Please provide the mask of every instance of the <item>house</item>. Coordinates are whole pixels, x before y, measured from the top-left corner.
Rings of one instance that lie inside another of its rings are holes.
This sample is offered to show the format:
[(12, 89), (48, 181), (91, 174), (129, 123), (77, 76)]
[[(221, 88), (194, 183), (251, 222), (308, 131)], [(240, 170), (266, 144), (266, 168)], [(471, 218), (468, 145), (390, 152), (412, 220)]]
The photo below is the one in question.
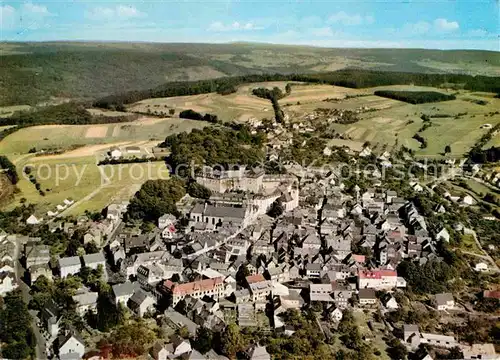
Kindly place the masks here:
[(382, 300), (382, 302), (385, 308), (389, 310), (394, 310), (399, 308), (398, 304), (395, 298), (391, 295), (387, 294)]
[(102, 252), (98, 252), (98, 253), (83, 255), (83, 260), (84, 266), (88, 267), (95, 270), (101, 265), (104, 271), (105, 269), (105, 265), (106, 261), (104, 256)]
[(40, 244), (36, 241), (30, 241), (25, 245), (26, 267), (27, 269), (34, 265), (47, 264), (50, 260), (50, 247), (47, 245)]
[(465, 195), (462, 199), (461, 201), (463, 205), (468, 206), (474, 205), (476, 203), (475, 199), (471, 196), (469, 195)]
[(153, 346), (150, 352), (150, 353), (154, 360), (167, 360), (168, 356), (172, 354), (171, 353), (161, 342), (157, 341)]
[(249, 360), (269, 360), (271, 359), (270, 354), (269, 354), (264, 346), (256, 345), (252, 345), (246, 352), (246, 354)]
[(136, 288), (131, 282), (127, 281), (127, 282), (120, 284), (116, 284), (112, 286), (112, 290), (114, 297), (116, 306), (120, 303), (124, 305), (126, 305), (136, 289)]
[(157, 303), (154, 297), (142, 289), (137, 289), (134, 293), (128, 300), (128, 307), (135, 313), (140, 317), (142, 317), (148, 312), (154, 310), (154, 305)]
[(73, 330), (71, 331), (67, 331), (66, 334), (61, 334), (58, 339), (58, 350), (60, 360), (67, 359), (81, 359), (85, 353), (85, 348), (84, 341), (80, 334)]
[(488, 265), (484, 262), (480, 262), (475, 265), (474, 270), (480, 272), (487, 272), (489, 270)]
[[(273, 285), (271, 281), (266, 280), (262, 277), (263, 280), (250, 282), (248, 279), (252, 277), (247, 277), (247, 281), (252, 301), (255, 302), (266, 302), (267, 298), (271, 293), (273, 289)], [(257, 276), (259, 275), (254, 275)]]
[(113, 159), (118, 159), (122, 157), (122, 151), (117, 147), (111, 147), (108, 153), (109, 156)]
[(188, 295), (200, 299), (206, 296), (212, 297), (216, 300), (225, 296), (226, 294), (224, 280), (221, 276), (217, 278), (208, 279), (180, 284), (174, 283), (169, 280), (164, 281), (161, 287), (161, 290), (172, 295), (172, 305), (174, 306)]
[(73, 275), (78, 273), (81, 269), (81, 264), (80, 257), (78, 256), (75, 256), (71, 257), (59, 258), (59, 266), (60, 274), (61, 278), (65, 278), (69, 275)]
[(374, 289), (367, 288), (359, 289), (358, 296), (360, 306), (372, 307), (373, 306), (377, 304), (377, 299), (376, 294)]
[(378, 289), (376, 290), (390, 289), (394, 288), (398, 286), (398, 281), (397, 272), (392, 270), (360, 270), (358, 273), (358, 289), (369, 288)]
[(171, 338), (171, 343), (167, 344), (166, 348), (170, 350), (172, 355), (171, 357), (177, 357), (183, 354), (185, 354), (191, 352), (192, 350), (189, 340), (186, 340), (177, 335), (173, 335)]
[(175, 224), (176, 220), (177, 220), (175, 216), (171, 214), (166, 214), (158, 218), (158, 227), (161, 231), (162, 230), (171, 225)]
[(199, 327), (198, 325), (188, 318), (170, 307), (164, 313), (164, 319), (171, 328), (177, 329), (182, 327), (186, 327), (189, 332), (191, 337), (194, 337)]
[(40, 265), (35, 265), (31, 266), (28, 270), (29, 271), (31, 284), (32, 284), (41, 276), (43, 276), (50, 281), (51, 279), (52, 281), (52, 272), (48, 265), (49, 264), (38, 264)]
[(17, 282), (15, 281), (15, 277), (13, 273), (5, 272), (1, 272), (0, 275), (0, 296), (2, 296), (11, 291), (17, 288), (18, 286)]
[(309, 286), (310, 300), (312, 302), (333, 302), (334, 300), (332, 296), (333, 294), (333, 290), (332, 285), (331, 283), (323, 284), (312, 284), (312, 282)]
[(434, 298), (434, 306), (435, 304), (437, 310), (444, 310), (453, 309), (455, 305), (455, 302), (452, 294), (450, 293), (439, 293), (441, 294), (436, 294)]
[(447, 229), (443, 227), (436, 235), (435, 237), (436, 241), (443, 240), (449, 243), (450, 239), (450, 235)]
[(39, 219), (34, 215), (32, 215), (26, 220), (26, 224), (31, 225), (36, 225), (40, 224), (40, 222), (44, 219)]
[(330, 319), (335, 322), (339, 322), (342, 320), (343, 316), (343, 314), (340, 308), (336, 307), (330, 312)]
[(55, 339), (55, 338), (59, 332), (59, 326), (61, 318), (61, 313), (60, 309), (52, 299), (51, 299), (41, 311), (40, 314), (40, 318), (44, 326), (47, 331), (50, 338)]
[(77, 313), (81, 316), (85, 315), (88, 312), (96, 312), (98, 293), (96, 292), (82, 292), (71, 297), (76, 304), (76, 309)]

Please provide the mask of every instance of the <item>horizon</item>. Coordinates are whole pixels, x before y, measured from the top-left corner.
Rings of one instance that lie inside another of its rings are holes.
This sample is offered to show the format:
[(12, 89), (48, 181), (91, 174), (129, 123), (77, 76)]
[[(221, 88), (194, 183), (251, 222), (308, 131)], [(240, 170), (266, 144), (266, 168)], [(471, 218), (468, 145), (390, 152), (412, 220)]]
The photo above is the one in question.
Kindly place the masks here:
[(494, 0), (477, 2), (457, 1), (452, 3), (445, 1), (434, 2), (431, 9), (428, 3), (378, 2), (354, 1), (350, 2), (313, 0), (307, 3), (278, 1), (267, 3), (256, 1), (212, 1), (201, 2), (168, 2), (164, 3), (136, 1), (86, 2), (74, 2), (62, 5), (51, 1), (2, 1), (0, 8), (0, 41), (5, 43), (32, 42), (41, 43), (45, 42), (164, 43), (224, 44), (241, 43), (293, 46), (308, 46), (324, 48), (382, 49), (475, 50), (500, 51), (500, 43), (498, 38), (499, 2)]

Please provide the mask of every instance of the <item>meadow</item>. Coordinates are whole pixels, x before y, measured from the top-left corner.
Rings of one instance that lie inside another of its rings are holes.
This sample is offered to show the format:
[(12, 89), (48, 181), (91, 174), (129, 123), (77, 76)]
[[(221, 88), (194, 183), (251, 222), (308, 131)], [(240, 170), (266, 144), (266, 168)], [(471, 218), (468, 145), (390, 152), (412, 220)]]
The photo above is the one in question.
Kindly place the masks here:
[[(34, 184), (23, 176), (17, 185), (20, 190), (6, 208), (11, 208), (19, 204), (23, 197), (28, 203), (37, 203), (37, 214), (47, 218), (46, 211), (53, 210), (67, 198), (72, 198), (76, 203), (64, 213), (64, 215), (79, 214), (86, 210), (99, 211), (113, 201), (127, 200), (139, 189), (141, 184), (148, 179), (168, 176), (164, 162), (157, 162), (122, 165), (107, 165), (101, 168), (107, 171), (104, 175), (114, 174), (107, 183), (101, 183), (103, 177), (97, 163), (112, 146), (118, 146), (125, 152), (126, 146), (138, 146), (141, 150), (140, 156), (151, 156), (151, 149), (171, 134), (210, 126), (205, 122), (174, 118), (141, 117), (138, 121), (125, 123), (90, 125), (49, 125), (24, 128), (8, 136), (0, 142), (0, 153), (7, 155), (15, 164), (19, 174), (23, 174), (23, 168), (27, 165), (33, 166), (38, 181), (45, 196), (40, 195)], [(29, 152), (31, 148), (57, 150), (62, 152), (54, 155), (34, 154)]]

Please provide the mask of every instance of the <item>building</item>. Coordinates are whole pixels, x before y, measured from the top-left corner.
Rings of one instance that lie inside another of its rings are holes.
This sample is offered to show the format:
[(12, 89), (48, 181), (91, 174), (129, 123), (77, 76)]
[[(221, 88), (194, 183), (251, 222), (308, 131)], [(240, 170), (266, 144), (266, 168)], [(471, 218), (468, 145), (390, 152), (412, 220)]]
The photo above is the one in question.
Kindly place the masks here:
[(104, 256), (102, 252), (98, 252), (100, 253), (88, 254), (83, 256), (83, 260), (84, 266), (88, 267), (95, 270), (101, 265), (104, 271), (105, 269), (105, 265), (106, 261)]
[(81, 359), (85, 353), (85, 348), (84, 341), (80, 334), (75, 331), (69, 331), (65, 334), (60, 336), (58, 343), (59, 344), (58, 349), (59, 357), (61, 360), (66, 359)]
[(71, 257), (59, 258), (59, 266), (60, 274), (61, 278), (65, 278), (69, 275), (73, 275), (78, 273), (81, 269), (81, 264), (80, 257), (78, 256), (75, 256)]
[(34, 265), (47, 264), (50, 260), (50, 247), (47, 245), (40, 244), (34, 241), (33, 242), (29, 242), (25, 245), (26, 267), (27, 269)]
[(35, 265), (31, 266), (28, 270), (30, 274), (31, 285), (32, 284), (41, 276), (45, 276), (44, 277), (49, 280), (52, 280), (52, 272), (48, 265), (49, 264), (41, 264), (39, 265)]
[(13, 273), (5, 272), (1, 272), (0, 275), (0, 296), (2, 296), (18, 287), (18, 285), (15, 279), (15, 277)]
[(75, 301), (76, 305), (76, 309), (77, 313), (81, 316), (85, 315), (88, 312), (96, 312), (98, 293), (96, 292), (84, 292), (79, 294), (72, 296), (73, 301)]
[(377, 299), (376, 294), (374, 289), (370, 288), (362, 288), (364, 289), (360, 289), (358, 293), (359, 305), (365, 307), (372, 307), (376, 305), (378, 300)]
[(142, 289), (137, 289), (134, 293), (128, 300), (128, 307), (135, 313), (140, 317), (142, 317), (147, 313), (154, 310), (154, 308), (156, 301), (154, 297)]
[(268, 297), (273, 289), (273, 285), (271, 281), (267, 280), (263, 280), (265, 281), (259, 281), (251, 283), (248, 284), (251, 297), (252, 302), (266, 302)]
[(333, 302), (334, 300), (332, 296), (333, 294), (333, 288), (331, 283), (323, 284), (312, 284), (312, 282), (309, 286), (310, 294), (310, 301), (313, 302)]
[(120, 284), (116, 284), (112, 286), (112, 289), (116, 305), (120, 303), (124, 304), (122, 305), (127, 305), (128, 301), (133, 294), (135, 290), (135, 287), (131, 282), (127, 281), (127, 282)]
[(158, 227), (161, 231), (162, 230), (169, 226), (174, 224), (176, 221), (177, 220), (175, 216), (171, 214), (166, 214), (158, 218)]
[(396, 288), (398, 285), (398, 281), (397, 272), (392, 270), (360, 270), (358, 273), (358, 289), (371, 288), (379, 290)]
[(436, 294), (434, 298), (434, 306), (435, 304), (437, 310), (444, 310), (453, 309), (455, 305), (455, 302), (452, 294), (450, 293), (439, 293), (441, 294)]
[(252, 345), (246, 352), (247, 358), (250, 360), (271, 360), (271, 357), (264, 346), (256, 345)]
[(208, 279), (192, 282), (180, 284), (174, 283), (167, 279), (162, 286), (162, 290), (172, 295), (172, 305), (175, 307), (179, 301), (183, 299), (187, 296), (190, 296), (194, 298), (200, 299), (206, 296), (214, 298), (216, 300), (225, 296), (226, 294), (224, 280), (221, 276), (216, 278)]

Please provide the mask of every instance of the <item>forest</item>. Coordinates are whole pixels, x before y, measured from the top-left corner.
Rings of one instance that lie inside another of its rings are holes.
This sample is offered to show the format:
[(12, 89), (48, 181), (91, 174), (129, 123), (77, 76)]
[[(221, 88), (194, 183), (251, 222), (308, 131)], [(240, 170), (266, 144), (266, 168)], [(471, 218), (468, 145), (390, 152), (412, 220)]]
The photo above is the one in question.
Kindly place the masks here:
[(201, 121), (206, 121), (212, 123), (217, 123), (218, 119), (217, 115), (215, 115), (207, 113), (204, 115), (195, 111), (191, 109), (189, 109), (181, 112), (180, 111), (179, 117), (189, 119)]
[(264, 158), (264, 152), (262, 149), (264, 139), (261, 133), (252, 135), (246, 126), (241, 126), (239, 130), (235, 130), (226, 128), (205, 128), (201, 130), (195, 129), (188, 133), (185, 132), (168, 136), (160, 146), (170, 148), (171, 153), (166, 160), (176, 174), (181, 167), (198, 169), (202, 165), (212, 166), (219, 165), (226, 168), (232, 164), (245, 165), (251, 165), (260, 163)]
[(383, 90), (373, 92), (375, 95), (392, 99), (402, 101), (413, 104), (419, 104), (433, 102), (438, 102), (451, 100), (455, 100), (457, 98), (453, 95), (447, 95), (442, 93), (431, 91), (403, 91)]
[(352, 88), (360, 88), (391, 85), (400, 85), (409, 84), (438, 87), (446, 83), (448, 87), (454, 87), (449, 84), (457, 84), (468, 90), (495, 92), (500, 92), (500, 77), (475, 76), (454, 74), (435, 74), (390, 72), (356, 69), (346, 69), (333, 72), (301, 75), (297, 74), (277, 74), (249, 75), (219, 78), (211, 80), (176, 82), (170, 82), (154, 88), (138, 91), (131, 91), (102, 98), (94, 102), (95, 107), (110, 109), (122, 109), (124, 104), (129, 104), (149, 98), (170, 97), (200, 94), (214, 92), (225, 94), (232, 92), (237, 86), (247, 83), (273, 81), (297, 81), (335, 85)]
[(85, 108), (82, 104), (72, 103), (66, 103), (58, 105), (40, 107), (33, 110), (16, 112), (11, 117), (5, 118), (0, 118), (0, 126), (17, 125), (17, 127), (4, 130), (10, 133), (17, 130), (22, 127), (29, 126), (51, 124), (65, 124), (74, 125), (111, 123), (132, 121), (130, 116), (115, 116), (111, 117), (99, 116), (92, 116)]

